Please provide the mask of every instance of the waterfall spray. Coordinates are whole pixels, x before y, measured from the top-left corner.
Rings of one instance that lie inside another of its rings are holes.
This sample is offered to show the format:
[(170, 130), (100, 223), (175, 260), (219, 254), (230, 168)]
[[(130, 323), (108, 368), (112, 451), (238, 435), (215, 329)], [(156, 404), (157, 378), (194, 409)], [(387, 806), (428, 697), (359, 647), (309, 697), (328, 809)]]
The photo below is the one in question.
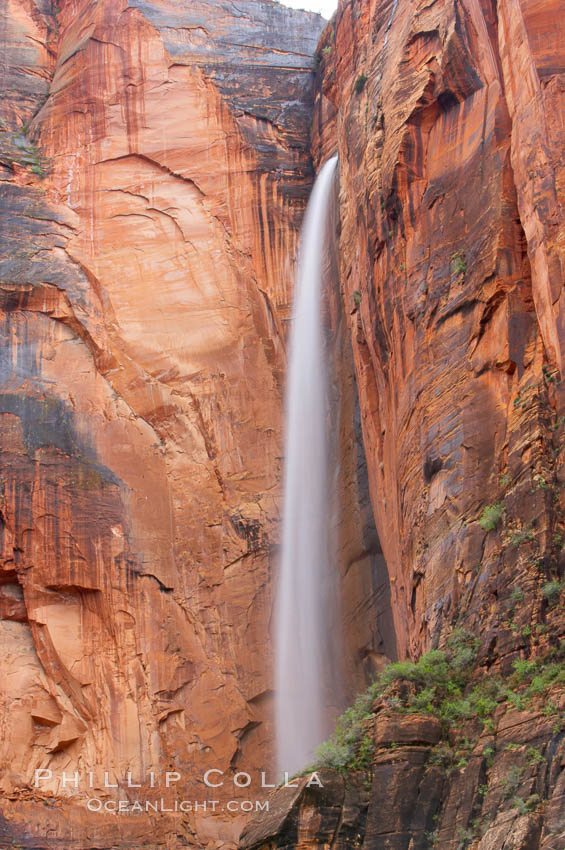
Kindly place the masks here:
[(290, 345), (286, 408), (286, 440), (282, 558), (277, 600), (275, 649), (277, 770), (291, 774), (307, 765), (315, 749), (325, 736), (324, 675), (321, 650), (328, 641), (330, 625), (324, 615), (324, 586), (330, 555), (328, 548), (328, 479), (327, 384), (321, 311), (322, 271), (330, 202), (337, 157), (332, 157), (321, 169), (310, 197), (302, 229)]

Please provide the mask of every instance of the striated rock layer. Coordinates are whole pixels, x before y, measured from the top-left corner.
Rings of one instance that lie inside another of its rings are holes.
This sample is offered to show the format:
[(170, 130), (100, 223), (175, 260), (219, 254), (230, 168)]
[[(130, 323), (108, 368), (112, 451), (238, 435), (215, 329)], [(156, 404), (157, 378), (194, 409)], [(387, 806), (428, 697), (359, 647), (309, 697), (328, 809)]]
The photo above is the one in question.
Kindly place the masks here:
[(565, 755), (565, 737), (553, 730), (554, 721), (537, 713), (512, 711), (497, 715), (495, 728), (465, 749), (458, 767), (447, 773), (441, 757), (445, 752), (440, 721), (428, 715), (376, 714), (374, 726), (375, 753), (370, 784), (362, 773), (345, 776), (329, 769), (319, 772), (323, 787), (308, 784), (307, 779), (300, 780), (296, 787), (273, 791), (269, 815), (254, 818), (244, 829), (240, 843), (242, 850), (285, 848), (350, 848), (403, 850), (552, 850), (563, 845), (563, 762)]
[[(262, 799), (258, 771), (271, 767), (271, 666), (269, 628), (279, 525), (284, 341), (300, 222), (313, 175), (308, 152), (313, 54), (324, 20), (265, 0), (246, 2), (155, 0), (8, 0), (1, 14), (3, 92), (0, 138), (2, 236), (0, 262), (1, 331), (0, 448), (2, 462), (0, 596), (0, 845), (40, 847), (155, 847), (234, 843), (245, 816), (241, 810), (107, 815), (86, 810), (86, 798), (179, 801)], [(225, 786), (207, 790), (201, 777), (209, 767), (226, 772)], [(243, 768), (253, 775), (253, 789), (233, 788), (233, 773)], [(165, 771), (181, 775), (167, 790)], [(39, 789), (33, 785), (37, 769), (44, 771)]]
[[(563, 105), (564, 80), (563, 15), (554, 2), (472, 2), (465, 0), (426, 2), (343, 1), (318, 46), (318, 79), (312, 145), (318, 162), (337, 149), (340, 157), (340, 283), (351, 334), (373, 509), (389, 575), (400, 656), (415, 655), (441, 641), (455, 623), (482, 634), (489, 663), (508, 667), (516, 655), (536, 648), (527, 630), (543, 622), (554, 640), (564, 627), (558, 606), (549, 607), (541, 587), (561, 577), (563, 566), (563, 388), (560, 380), (563, 337), (564, 217)], [(500, 504), (500, 523), (490, 532), (479, 521), (485, 508)], [(525, 599), (513, 618), (510, 596), (517, 588)]]

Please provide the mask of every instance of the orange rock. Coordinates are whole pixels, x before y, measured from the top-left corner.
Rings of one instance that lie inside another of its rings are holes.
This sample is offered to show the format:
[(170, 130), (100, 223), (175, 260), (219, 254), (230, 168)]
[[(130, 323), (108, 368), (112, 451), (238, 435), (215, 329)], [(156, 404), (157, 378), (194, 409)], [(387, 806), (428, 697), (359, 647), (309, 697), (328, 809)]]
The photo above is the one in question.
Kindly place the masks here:
[[(373, 511), (389, 574), (399, 655), (416, 655), (443, 637), (455, 623), (482, 634), (493, 664), (529, 648), (527, 632), (542, 615), (538, 590), (558, 555), (550, 530), (560, 527), (559, 496), (545, 499), (540, 491), (559, 479), (563, 453), (554, 435), (564, 402), (556, 371), (561, 366), (561, 306), (563, 275), (562, 85), (563, 47), (554, 3), (500, 3), (497, 11), (482, 2), (386, 3), (340, 3), (334, 23), (325, 30), (320, 41), (312, 147), (318, 162), (336, 148), (340, 158), (340, 281), (352, 339)], [(487, 533), (478, 522), (484, 508), (497, 502), (505, 508), (499, 529)], [(507, 634), (500, 626), (510, 616), (512, 588), (524, 589), (515, 630)], [(512, 535), (527, 527), (523, 548), (512, 544)], [(559, 630), (558, 616), (551, 615), (553, 627)]]
[(374, 739), (377, 747), (396, 745), (418, 745), (422, 744), (433, 745), (437, 744), (442, 737), (442, 725), (440, 720), (430, 715), (413, 715), (406, 717), (388, 716), (383, 713), (377, 713), (375, 720), (375, 732)]
[[(3, 356), (0, 441), (3, 471), (0, 595), (0, 698), (4, 723), (0, 752), (1, 792), (11, 797), (9, 835), (16, 841), (47, 839), (83, 850), (88, 846), (178, 846), (178, 841), (234, 843), (246, 814), (198, 812), (114, 815), (87, 811), (86, 798), (192, 800), (250, 798), (250, 791), (233, 787), (234, 770), (253, 773), (253, 796), (261, 800), (260, 771), (269, 769), (272, 745), (269, 622), (279, 529), (285, 322), (288, 316), (299, 226), (313, 176), (307, 146), (310, 115), (312, 58), (323, 19), (263, 0), (247, 15), (213, 0), (201, 3), (63, 0), (56, 17), (25, 0), (10, 0), (7, 38), (9, 66), (0, 138), (2, 231), (0, 292)], [(226, 772), (223, 789), (207, 789), (202, 777), (209, 767)], [(181, 778), (167, 789), (164, 771), (178, 772)], [(50, 800), (47, 806), (30, 809), (28, 799)]]

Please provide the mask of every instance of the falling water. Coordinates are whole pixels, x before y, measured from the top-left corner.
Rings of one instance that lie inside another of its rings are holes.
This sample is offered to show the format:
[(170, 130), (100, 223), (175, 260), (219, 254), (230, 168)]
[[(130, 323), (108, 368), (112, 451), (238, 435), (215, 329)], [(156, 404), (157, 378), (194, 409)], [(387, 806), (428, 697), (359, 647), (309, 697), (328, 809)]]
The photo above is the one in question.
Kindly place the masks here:
[(322, 272), (333, 179), (338, 160), (335, 156), (322, 167), (310, 197), (302, 230), (296, 293), (291, 334), (286, 409), (286, 454), (282, 559), (277, 601), (276, 636), (276, 709), (277, 765), (279, 775), (286, 770), (291, 774), (306, 766), (325, 734), (324, 685), (322, 655), (331, 625), (324, 615), (324, 584), (329, 559), (328, 544), (328, 476), (327, 389), (321, 309)]

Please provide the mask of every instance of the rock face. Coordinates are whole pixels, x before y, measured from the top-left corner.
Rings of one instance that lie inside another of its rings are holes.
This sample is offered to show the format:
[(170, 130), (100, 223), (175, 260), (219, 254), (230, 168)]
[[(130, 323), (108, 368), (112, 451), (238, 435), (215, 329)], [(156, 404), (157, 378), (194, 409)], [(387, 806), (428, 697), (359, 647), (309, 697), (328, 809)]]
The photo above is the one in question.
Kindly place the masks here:
[(326, 702), (339, 708), (368, 684), (387, 661), (397, 659), (397, 650), (395, 628), (392, 612), (389, 576), (376, 528), (370, 499), (368, 471), (361, 430), (361, 411), (359, 403), (348, 318), (337, 282), (339, 278), (337, 241), (330, 244), (330, 267), (326, 284), (325, 299), (327, 314), (331, 414), (336, 426), (332, 429), (336, 466), (339, 470), (334, 507), (338, 519), (336, 533), (337, 550), (336, 565), (340, 577), (341, 609), (337, 615), (342, 621), (341, 635), (332, 648), (334, 655), (332, 663), (337, 669), (336, 681), (341, 684), (341, 700), (333, 701), (329, 694)]
[[(349, 322), (374, 518), (388, 569), (399, 656), (416, 658), (425, 650), (441, 646), (454, 626), (480, 636), (475, 682), (487, 672), (503, 681), (517, 659), (543, 656), (563, 639), (564, 502), (563, 426), (565, 422), (562, 376), (564, 255), (563, 170), (564, 17), (553, 2), (352, 0), (342, 3), (319, 43), (312, 149), (318, 164), (337, 150), (340, 160), (338, 259), (342, 305)], [(402, 714), (375, 705), (372, 723), (373, 756), (368, 797), (354, 775), (331, 776), (323, 789), (275, 792), (272, 820), (253, 819), (241, 836), (242, 849), (347, 846), (396, 850), (496, 850), (551, 850), (565, 842), (562, 685), (541, 706), (517, 707), (499, 703), (485, 728), (475, 720), (448, 732), (435, 717)], [(445, 751), (455, 746), (456, 763), (444, 764)]]
[[(559, 608), (549, 606), (541, 588), (560, 579), (563, 566), (563, 389), (560, 378), (563, 319), (564, 222), (563, 197), (563, 16), (553, 2), (470, 2), (459, 0), (378, 2), (344, 1), (320, 40), (312, 146), (318, 162), (337, 149), (340, 157), (340, 283), (351, 334), (373, 509), (391, 583), (392, 606), (400, 656), (414, 655), (439, 643), (455, 623), (483, 635), (488, 664), (508, 668), (516, 654), (536, 648), (531, 632), (541, 623), (555, 638), (564, 630)], [(498, 516), (490, 530), (483, 511)], [(516, 612), (511, 593), (524, 595)]]
[[(271, 671), (269, 624), (279, 528), (284, 341), (300, 221), (313, 176), (308, 151), (313, 55), (324, 21), (266, 0), (247, 2), (140, 0), (10, 0), (1, 15), (3, 107), (0, 135), (2, 241), (0, 261), (1, 328), (0, 449), (2, 460), (0, 610), (0, 800), (2, 840), (35, 847), (153, 847), (234, 842), (244, 817), (241, 811), (120, 814), (88, 812), (85, 799), (193, 801), (262, 797), (255, 780), (271, 763)], [(206, 789), (202, 776), (209, 767), (226, 772), (224, 788)], [(240, 768), (253, 773), (254, 791), (234, 788), (230, 777)], [(166, 788), (165, 771), (181, 774)]]
[[(441, 759), (441, 723), (430, 716), (376, 714), (374, 726), (375, 753), (370, 787), (363, 774), (344, 776), (329, 770), (319, 773), (323, 787), (307, 786), (305, 778), (297, 789), (285, 788), (272, 793), (270, 817), (254, 818), (243, 831), (240, 845), (243, 850), (326, 847), (401, 850), (459, 850), (466, 847), (476, 850), (549, 850), (562, 845), (564, 821), (563, 788), (564, 733), (555, 733), (547, 717), (514, 711), (499, 717), (492, 733), (480, 738), (472, 749), (463, 754), (458, 767), (446, 772)], [(546, 809), (538, 811), (528, 802), (547, 797)]]
[(309, 784), (309, 777), (291, 782), (288, 786), (273, 792), (269, 800), (270, 808), (269, 815), (251, 821), (241, 833), (240, 847), (246, 850), (261, 847), (297, 848), (302, 847), (336, 847), (342, 850), (357, 841), (366, 821), (368, 800), (368, 790), (363, 784), (361, 777), (352, 778), (346, 782), (343, 777), (332, 771), (321, 771), (314, 784)]
[[(279, 531), (284, 345), (300, 220), (313, 175), (308, 151), (310, 115), (315, 163), (337, 149), (340, 159), (337, 291), (328, 292), (340, 426), (341, 492), (348, 506), (338, 530), (346, 628), (343, 656), (354, 661), (348, 689), (396, 654), (403, 658), (441, 644), (454, 624), (480, 634), (479, 668), (506, 675), (515, 659), (545, 650), (564, 636), (560, 594), (564, 565), (563, 216), (563, 17), (557, 0), (348, 0), (322, 35), (323, 19), (264, 0), (6, 0), (0, 18), (2, 100), (0, 132), (0, 381), (0, 704), (0, 845), (73, 849), (232, 845), (246, 816), (239, 802), (262, 797), (259, 772), (272, 761), (270, 623)], [(428, 719), (376, 715), (372, 788), (331, 775), (320, 792), (303, 782), (244, 832), (243, 846), (364, 846), (555, 850), (563, 839), (563, 736), (545, 716), (499, 712), (493, 722), (494, 746), (482, 738), (466, 763), (447, 775), (437, 766), (438, 731)], [(115, 805), (138, 799), (160, 802), (160, 811), (115, 814)], [(510, 756), (534, 747), (539, 756), (518, 776)], [(207, 789), (202, 776), (210, 767), (225, 772), (225, 786)], [(252, 790), (232, 786), (238, 769), (253, 774)], [(545, 801), (543, 811), (526, 804), (535, 793)], [(89, 812), (87, 797), (109, 806)], [(480, 839), (473, 823), (488, 816)], [(508, 773), (518, 777), (508, 797)]]

